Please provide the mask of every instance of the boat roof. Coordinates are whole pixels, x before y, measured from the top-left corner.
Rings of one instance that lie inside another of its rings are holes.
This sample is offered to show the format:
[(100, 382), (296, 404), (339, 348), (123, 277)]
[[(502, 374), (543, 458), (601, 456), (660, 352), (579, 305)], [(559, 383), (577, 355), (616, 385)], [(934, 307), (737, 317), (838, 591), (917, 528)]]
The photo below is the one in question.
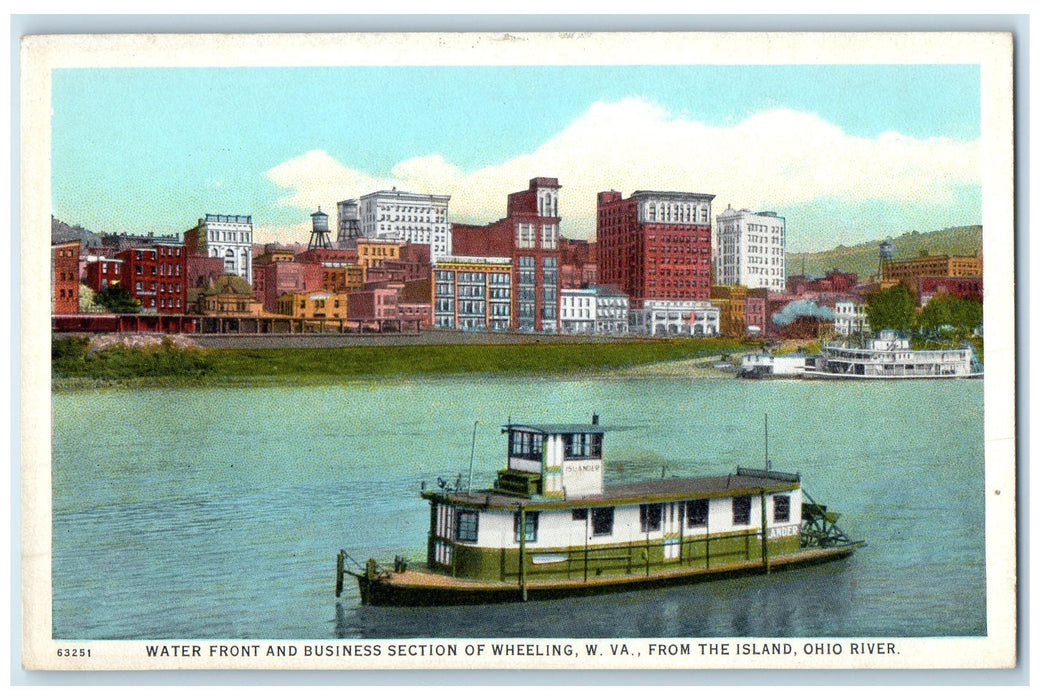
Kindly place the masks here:
[(593, 433), (602, 434), (612, 429), (599, 424), (587, 423), (547, 423), (539, 424), (517, 423), (512, 423), (502, 426), (504, 430), (516, 430), (541, 433), (546, 435), (572, 433)]
[(477, 490), (470, 492), (425, 493), (426, 497), (449, 500), (458, 505), (502, 509), (514, 509), (522, 503), (528, 508), (541, 510), (564, 509), (640, 503), (652, 503), (776, 492), (790, 491), (800, 487), (800, 476), (796, 474), (743, 469), (734, 474), (681, 478), (661, 479), (605, 486), (602, 494), (559, 500), (524, 497), (499, 493), (489, 490)]

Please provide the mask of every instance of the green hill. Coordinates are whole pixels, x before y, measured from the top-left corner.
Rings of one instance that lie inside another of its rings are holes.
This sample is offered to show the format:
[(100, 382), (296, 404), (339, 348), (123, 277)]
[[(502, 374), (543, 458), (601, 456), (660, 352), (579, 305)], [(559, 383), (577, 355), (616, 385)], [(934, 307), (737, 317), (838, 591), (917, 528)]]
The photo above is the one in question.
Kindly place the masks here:
[[(840, 245), (830, 250), (812, 253), (789, 253), (787, 257), (787, 272), (788, 276), (801, 274), (804, 260), (805, 275), (821, 276), (830, 270), (839, 269), (848, 272), (857, 272), (862, 280), (877, 273), (880, 239), (853, 246)], [(982, 226), (977, 225), (958, 227), (924, 233), (913, 231), (892, 239), (896, 259), (916, 258), (926, 250), (928, 254), (975, 255), (982, 251)]]

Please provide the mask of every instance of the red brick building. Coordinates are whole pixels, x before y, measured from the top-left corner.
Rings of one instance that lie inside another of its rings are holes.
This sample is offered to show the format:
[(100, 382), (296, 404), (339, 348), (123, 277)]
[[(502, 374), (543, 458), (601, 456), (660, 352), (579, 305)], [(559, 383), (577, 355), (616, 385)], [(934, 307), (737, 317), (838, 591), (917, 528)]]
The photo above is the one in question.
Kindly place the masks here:
[(524, 331), (559, 332), (560, 278), (560, 257), (558, 199), (560, 186), (557, 178), (537, 177), (530, 180), (528, 189), (507, 195), (507, 217), (483, 226), (452, 224), (452, 251), (455, 256), (484, 257), (508, 257), (512, 260), (511, 328)]
[(253, 273), (254, 282), (253, 289), (254, 298), (261, 303), (266, 311), (277, 313), (279, 308), (279, 299), (284, 293), (309, 291), (326, 288), (332, 291), (341, 291), (325, 287), (322, 273), (324, 268), (318, 263), (304, 263), (281, 259), (265, 264), (254, 264)]
[(617, 190), (598, 193), (597, 210), (597, 258), (599, 283), (616, 285), (629, 295), (632, 309), (641, 309), (646, 299), (677, 300), (709, 300), (711, 284), (711, 203), (715, 195), (677, 192), (637, 191), (625, 200)]
[(858, 274), (853, 272), (844, 272), (840, 270), (830, 270), (821, 278), (811, 279), (801, 275), (787, 277), (786, 290), (788, 294), (800, 295), (807, 293), (826, 292), (842, 293), (849, 292), (858, 284)]
[(571, 239), (560, 236), (560, 265), (561, 287), (567, 289), (574, 289), (595, 286), (598, 282), (596, 255), (596, 243), (581, 239)]
[(186, 278), (186, 285), (193, 288), (205, 288), (210, 286), (221, 276), (225, 274), (225, 265), (223, 259), (189, 252), (186, 257), (185, 266), (187, 271)]
[(86, 266), (86, 282), (88, 287), (96, 292), (121, 283), (123, 261), (117, 258), (107, 257), (102, 257), (95, 260), (89, 261)]
[(135, 248), (121, 251), (114, 256), (122, 262), (122, 277), (121, 286), (142, 303), (142, 313), (184, 314), (186, 309), (187, 271), (185, 248), (181, 245), (164, 244), (146, 248)]
[(79, 240), (52, 245), (51, 271), (52, 309), (52, 314), (76, 314), (79, 310), (79, 293), (80, 275), (79, 260), (81, 246)]
[(929, 277), (918, 277), (911, 280), (916, 287), (918, 304), (919, 308), (925, 306), (932, 297), (941, 295), (972, 300), (982, 303), (983, 299), (983, 278)]

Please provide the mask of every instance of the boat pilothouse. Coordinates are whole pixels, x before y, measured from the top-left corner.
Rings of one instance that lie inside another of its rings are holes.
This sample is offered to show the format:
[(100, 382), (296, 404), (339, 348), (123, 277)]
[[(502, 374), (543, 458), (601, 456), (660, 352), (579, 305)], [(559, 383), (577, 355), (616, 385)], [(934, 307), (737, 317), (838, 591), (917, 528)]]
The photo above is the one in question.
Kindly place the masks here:
[(398, 557), (392, 572), (369, 560), (362, 573), (346, 570), (344, 551), (338, 563), (337, 594), (341, 591), (344, 571), (357, 577), (363, 603), (420, 605), (489, 602), (566, 596), (768, 571), (781, 566), (800, 565), (846, 556), (858, 546), (834, 526), (835, 515), (808, 499), (802, 490), (800, 475), (766, 470), (741, 469), (727, 475), (663, 479), (612, 485), (604, 483), (603, 442), (608, 431), (594, 415), (591, 423), (567, 424), (507, 423), (501, 431), (507, 435), (507, 458), (491, 489), (440, 488), (421, 492), (431, 506), (426, 565), (411, 567)]

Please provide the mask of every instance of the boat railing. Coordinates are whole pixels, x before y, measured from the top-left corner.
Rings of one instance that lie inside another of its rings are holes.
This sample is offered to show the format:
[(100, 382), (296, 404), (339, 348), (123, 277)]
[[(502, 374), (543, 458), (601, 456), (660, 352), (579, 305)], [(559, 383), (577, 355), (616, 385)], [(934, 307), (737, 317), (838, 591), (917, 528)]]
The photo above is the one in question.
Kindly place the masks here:
[[(707, 535), (667, 537), (650, 541), (634, 541), (612, 545), (599, 545), (583, 550), (563, 548), (540, 548), (531, 552), (531, 556), (552, 558), (554, 563), (540, 564), (525, 560), (524, 576), (531, 581), (543, 575), (550, 578), (566, 580), (585, 580), (612, 576), (649, 575), (673, 567), (710, 569), (714, 566), (760, 559), (762, 550), (761, 529), (754, 528), (732, 533), (712, 533)], [(518, 559), (513, 558), (503, 561), (500, 573), (502, 581), (516, 580), (520, 573)]]

